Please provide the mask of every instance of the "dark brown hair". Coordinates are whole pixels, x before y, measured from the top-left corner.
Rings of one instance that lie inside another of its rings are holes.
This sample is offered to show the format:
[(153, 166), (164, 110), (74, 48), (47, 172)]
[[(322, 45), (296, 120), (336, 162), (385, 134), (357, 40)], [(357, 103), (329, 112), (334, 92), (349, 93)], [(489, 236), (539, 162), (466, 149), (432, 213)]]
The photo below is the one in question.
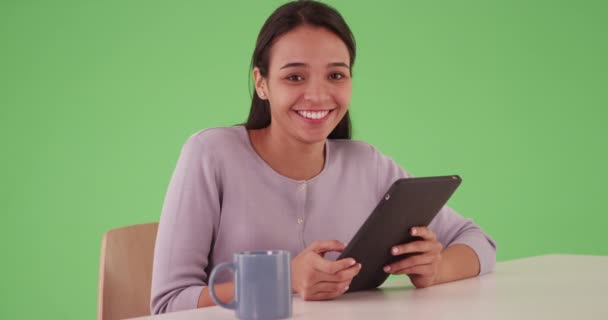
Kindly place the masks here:
[[(270, 50), (276, 38), (302, 25), (308, 25), (325, 28), (338, 36), (345, 44), (349, 52), (351, 73), (355, 61), (356, 51), (355, 40), (350, 29), (343, 18), (337, 10), (325, 4), (314, 1), (305, 0), (290, 2), (285, 4), (276, 9), (266, 21), (260, 31), (252, 57), (251, 68), (258, 67), (262, 76), (267, 78), (268, 72)], [(268, 127), (271, 122), (271, 116), (269, 103), (258, 96), (257, 91), (253, 90), (252, 102), (248, 119), (244, 125), (248, 129), (259, 129)], [(327, 138), (334, 139), (351, 139), (351, 123), (348, 111)]]

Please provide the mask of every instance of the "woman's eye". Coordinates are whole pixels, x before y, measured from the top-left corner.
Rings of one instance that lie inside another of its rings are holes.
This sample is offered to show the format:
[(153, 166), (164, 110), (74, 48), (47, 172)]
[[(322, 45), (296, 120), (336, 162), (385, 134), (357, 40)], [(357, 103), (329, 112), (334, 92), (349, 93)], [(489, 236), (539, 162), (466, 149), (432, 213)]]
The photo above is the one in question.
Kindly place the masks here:
[(346, 77), (341, 73), (333, 73), (331, 74), (330, 74), (329, 78), (333, 80), (340, 80)]
[(294, 81), (302, 81), (303, 79), (303, 77), (299, 75), (291, 75), (287, 77), (287, 80)]

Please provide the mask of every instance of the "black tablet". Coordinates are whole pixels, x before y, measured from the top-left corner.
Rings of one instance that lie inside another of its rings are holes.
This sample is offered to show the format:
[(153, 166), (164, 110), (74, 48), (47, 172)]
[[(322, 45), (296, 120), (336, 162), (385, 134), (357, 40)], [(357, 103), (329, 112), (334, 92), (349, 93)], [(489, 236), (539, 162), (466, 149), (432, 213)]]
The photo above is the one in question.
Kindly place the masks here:
[(389, 252), (393, 246), (413, 241), (419, 238), (409, 235), (410, 228), (417, 226), (428, 226), (433, 219), (446, 203), (461, 182), (460, 176), (448, 176), (398, 179), (387, 191), (374, 210), (349, 243), (338, 259), (351, 257), (363, 265), (358, 275), (354, 277), (350, 285), (349, 292), (376, 288), (382, 284), (389, 275), (383, 271), (383, 267), (406, 257), (405, 255), (394, 256)]

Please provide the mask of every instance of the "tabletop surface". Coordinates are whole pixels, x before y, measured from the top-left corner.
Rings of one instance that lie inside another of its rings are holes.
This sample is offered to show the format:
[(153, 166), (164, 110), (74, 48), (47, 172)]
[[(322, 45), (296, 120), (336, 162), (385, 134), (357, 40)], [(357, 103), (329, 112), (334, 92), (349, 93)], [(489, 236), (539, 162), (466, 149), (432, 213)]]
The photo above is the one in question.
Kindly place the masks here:
[[(331, 301), (304, 301), (295, 295), (293, 302), (293, 319), (395, 319), (569, 319), (608, 319), (608, 279), (605, 275), (608, 270), (608, 256), (558, 255), (546, 255), (497, 263), (494, 273), (478, 277), (444, 284), (422, 289), (415, 289), (406, 276), (392, 277), (379, 289), (370, 291), (350, 293)], [(234, 311), (216, 307), (212, 307), (140, 318), (138, 320), (154, 320), (235, 319)]]

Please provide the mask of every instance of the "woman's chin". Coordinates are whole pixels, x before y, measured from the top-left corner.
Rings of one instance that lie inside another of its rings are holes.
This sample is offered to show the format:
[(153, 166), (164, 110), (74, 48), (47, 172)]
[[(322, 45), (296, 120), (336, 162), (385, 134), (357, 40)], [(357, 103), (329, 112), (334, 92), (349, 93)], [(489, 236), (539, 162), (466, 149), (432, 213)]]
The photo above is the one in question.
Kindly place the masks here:
[(331, 130), (318, 128), (316, 129), (309, 129), (299, 130), (297, 136), (299, 140), (305, 143), (310, 144), (324, 143), (327, 138), (331, 132)]

